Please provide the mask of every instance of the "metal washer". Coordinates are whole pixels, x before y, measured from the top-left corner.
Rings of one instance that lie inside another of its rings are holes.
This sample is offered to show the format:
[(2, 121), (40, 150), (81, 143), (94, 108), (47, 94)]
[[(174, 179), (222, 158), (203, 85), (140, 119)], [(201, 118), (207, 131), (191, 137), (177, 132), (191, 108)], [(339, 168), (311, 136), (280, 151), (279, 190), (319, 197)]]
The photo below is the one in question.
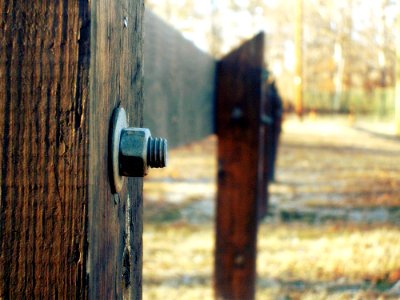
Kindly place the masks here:
[(120, 175), (119, 170), (119, 147), (121, 134), (122, 130), (128, 127), (126, 113), (123, 108), (116, 108), (113, 113), (112, 120), (112, 125), (111, 148), (110, 146), (111, 156), (112, 176), (111, 185), (114, 193), (120, 192), (123, 186), (124, 182), (124, 177)]

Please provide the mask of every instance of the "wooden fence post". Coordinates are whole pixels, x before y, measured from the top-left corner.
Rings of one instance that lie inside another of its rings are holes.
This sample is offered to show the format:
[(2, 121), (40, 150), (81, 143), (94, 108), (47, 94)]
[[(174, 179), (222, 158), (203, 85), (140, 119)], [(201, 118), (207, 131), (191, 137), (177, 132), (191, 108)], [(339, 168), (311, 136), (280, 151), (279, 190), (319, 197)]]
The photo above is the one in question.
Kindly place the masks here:
[(142, 126), (143, 86), (142, 32), (143, 0), (49, 1), (11, 1), (0, 1), (0, 146), (0, 187), (0, 299), (39, 298), (89, 298), (94, 299), (141, 298), (142, 226), (142, 179), (132, 179), (118, 196), (111, 193), (108, 175), (108, 139), (109, 123), (114, 108), (121, 104), (126, 109), (132, 126)]
[(263, 95), (262, 76), (264, 57), (264, 34), (260, 33), (256, 37), (222, 59), (217, 65), (217, 79), (216, 130), (218, 137), (218, 181), (216, 223), (215, 284), (216, 299), (254, 299), (255, 295), (256, 263), (256, 247), (258, 204), (264, 192), (265, 181), (263, 177), (264, 157), (264, 128), (261, 124), (261, 112)]

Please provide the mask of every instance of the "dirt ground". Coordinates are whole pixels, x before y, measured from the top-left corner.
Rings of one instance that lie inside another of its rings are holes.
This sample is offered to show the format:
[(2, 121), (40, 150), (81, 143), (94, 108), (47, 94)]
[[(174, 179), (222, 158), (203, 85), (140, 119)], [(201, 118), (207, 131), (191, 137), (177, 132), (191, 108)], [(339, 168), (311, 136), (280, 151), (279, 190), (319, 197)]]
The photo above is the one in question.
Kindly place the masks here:
[[(300, 122), (292, 117), (285, 120), (278, 160), (276, 182), (270, 185), (270, 213), (259, 226), (257, 273), (257, 299), (400, 299), (400, 161), (400, 140), (390, 134), (390, 129), (383, 124), (350, 120), (346, 118), (318, 118), (311, 116)], [(170, 151), (169, 168), (162, 170), (152, 170), (146, 179), (144, 187), (145, 196), (144, 209), (144, 299), (213, 299), (212, 280), (214, 234), (214, 206), (216, 163), (216, 137), (211, 137), (199, 143)]]

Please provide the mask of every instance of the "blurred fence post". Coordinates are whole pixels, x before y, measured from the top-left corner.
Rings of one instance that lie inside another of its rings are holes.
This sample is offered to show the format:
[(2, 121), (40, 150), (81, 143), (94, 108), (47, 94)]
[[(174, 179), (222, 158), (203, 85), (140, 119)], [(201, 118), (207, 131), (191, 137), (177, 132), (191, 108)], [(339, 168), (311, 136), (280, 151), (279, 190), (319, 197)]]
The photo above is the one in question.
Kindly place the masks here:
[(282, 100), (277, 89), (276, 84), (274, 80), (269, 79), (265, 86), (265, 96), (266, 100), (264, 101), (265, 109), (263, 109), (264, 115), (262, 120), (266, 121), (265, 140), (266, 145), (265, 152), (265, 173), (266, 171), (265, 177), (267, 180), (267, 182), (274, 182), (276, 178), (275, 173), (275, 168), (276, 164), (279, 141), (281, 131), (283, 114), (283, 107)]
[(267, 131), (266, 115), (270, 113), (269, 101), (264, 66), (264, 34), (261, 33), (216, 63), (215, 59), (201, 51), (153, 14), (147, 11), (145, 23), (146, 36), (145, 45), (145, 72), (144, 91), (146, 103), (144, 114), (144, 122), (147, 127), (153, 128), (157, 135), (165, 136), (172, 147), (193, 142), (214, 133), (218, 135), (218, 180), (216, 224), (215, 283), (215, 293), (217, 298), (228, 299), (253, 299), (255, 295), (256, 261), (256, 243), (258, 219), (264, 216), (267, 210), (267, 189), (269, 169), (267, 139), (272, 130)]
[(218, 137), (218, 180), (216, 224), (215, 283), (215, 293), (217, 299), (254, 299), (255, 295), (256, 263), (256, 245), (259, 202), (265, 199), (266, 189), (266, 182), (264, 178), (264, 134), (265, 126), (261, 124), (263, 93), (263, 80), (262, 75), (264, 59), (264, 34), (261, 33), (223, 58), (217, 65), (216, 120), (216, 130)]

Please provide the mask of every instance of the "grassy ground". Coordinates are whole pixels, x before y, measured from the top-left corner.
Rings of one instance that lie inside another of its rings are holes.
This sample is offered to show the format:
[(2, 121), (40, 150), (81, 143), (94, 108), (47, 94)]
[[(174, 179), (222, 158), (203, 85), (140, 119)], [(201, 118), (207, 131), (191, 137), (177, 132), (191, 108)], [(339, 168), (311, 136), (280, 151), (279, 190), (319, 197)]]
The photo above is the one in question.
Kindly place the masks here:
[[(293, 119), (286, 120), (278, 161), (277, 182), (270, 186), (270, 214), (262, 223), (259, 230), (257, 270), (258, 274), (257, 299), (396, 299), (400, 298), (400, 263), (400, 168), (400, 142), (388, 136), (372, 133), (362, 128), (352, 128), (345, 119), (328, 120), (312, 118), (301, 123)], [(145, 183), (144, 272), (144, 299), (212, 299), (212, 277), (214, 232), (213, 221), (216, 165), (215, 156), (216, 138), (211, 137), (200, 143), (172, 151), (169, 166), (166, 170), (152, 170)]]

